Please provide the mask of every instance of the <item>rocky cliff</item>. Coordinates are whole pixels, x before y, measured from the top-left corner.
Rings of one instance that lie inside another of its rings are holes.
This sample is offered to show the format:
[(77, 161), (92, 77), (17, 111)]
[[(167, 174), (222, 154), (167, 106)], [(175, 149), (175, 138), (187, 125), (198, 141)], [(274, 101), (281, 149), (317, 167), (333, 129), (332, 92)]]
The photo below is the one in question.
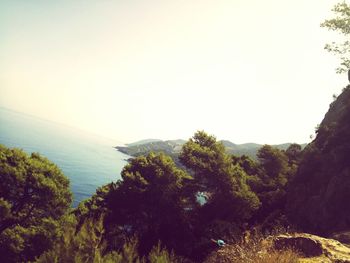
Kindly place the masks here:
[(328, 112), (319, 126), (315, 140), (306, 147), (303, 153), (303, 157), (294, 180), (289, 190), (288, 203), (288, 208), (289, 216), (295, 224), (306, 231), (326, 235), (336, 231), (342, 231), (350, 229), (350, 119), (350, 86), (348, 86), (338, 98), (331, 104)]

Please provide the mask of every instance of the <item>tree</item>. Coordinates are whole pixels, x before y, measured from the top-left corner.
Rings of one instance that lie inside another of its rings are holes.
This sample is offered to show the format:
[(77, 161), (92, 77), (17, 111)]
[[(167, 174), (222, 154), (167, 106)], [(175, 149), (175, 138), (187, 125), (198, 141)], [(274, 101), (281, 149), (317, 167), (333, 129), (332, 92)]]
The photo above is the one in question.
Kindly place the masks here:
[[(283, 217), (286, 201), (286, 191), (289, 180), (292, 178), (297, 166), (297, 160), (295, 159), (298, 155), (299, 146), (293, 144), (293, 145), (288, 148), (288, 153), (278, 149), (269, 145), (265, 145), (259, 149), (257, 155), (259, 163), (257, 178), (250, 179), (249, 183), (257, 194), (262, 203), (261, 207), (255, 215), (254, 220), (258, 222), (264, 222), (262, 228), (269, 227), (274, 224), (274, 220), (278, 220)], [(288, 154), (291, 156), (290, 165), (289, 164)]]
[(257, 175), (258, 171), (258, 167), (259, 169), (257, 162), (255, 161), (250, 157), (246, 155), (238, 156), (233, 155), (231, 156), (233, 164), (235, 165), (237, 164), (242, 167), (243, 170), (249, 175)]
[(325, 47), (326, 50), (339, 56), (341, 61), (340, 66), (336, 69), (338, 73), (342, 73), (348, 71), (350, 68), (350, 42), (348, 39), (350, 32), (350, 5), (344, 1), (340, 3), (336, 4), (332, 10), (337, 16), (334, 18), (326, 20), (321, 24), (321, 27), (324, 27), (330, 30), (338, 32), (345, 36), (345, 40), (340, 43), (333, 42), (330, 44), (326, 44)]
[(37, 153), (32, 153), (30, 156), (19, 149), (10, 149), (0, 144), (0, 172), (1, 176), (0, 185), (0, 254), (3, 260), (7, 262), (32, 260), (46, 250), (52, 245), (53, 240), (57, 237), (60, 224), (59, 222), (70, 207), (72, 200), (72, 195), (69, 189), (69, 181), (63, 174), (57, 166)]
[(286, 149), (285, 154), (287, 155), (289, 164), (290, 166), (295, 164), (296, 166), (300, 161), (302, 153), (302, 146), (298, 144), (294, 143), (293, 143)]
[(108, 196), (106, 197), (109, 214), (106, 218), (106, 232), (111, 250), (118, 250), (126, 240), (133, 236), (138, 236), (140, 243), (139, 248), (141, 255), (146, 255), (159, 240), (169, 249), (173, 249), (181, 254), (185, 254), (186, 246), (186, 242), (190, 242), (190, 232), (188, 228), (188, 219), (187, 215), (191, 206), (188, 202), (185, 186), (193, 179), (185, 172), (177, 167), (171, 158), (161, 153), (157, 154), (151, 153), (146, 156), (142, 156), (132, 159), (130, 163), (122, 171), (122, 180), (113, 185)]
[(277, 179), (278, 183), (282, 185), (284, 185), (287, 181), (286, 175), (288, 170), (288, 158), (284, 152), (280, 150), (269, 145), (264, 145), (263, 147), (258, 150), (257, 156), (262, 168), (270, 179)]
[(260, 205), (259, 200), (246, 183), (247, 175), (239, 165), (234, 165), (231, 156), (225, 152), (225, 148), (222, 143), (216, 141), (216, 137), (208, 135), (204, 131), (199, 131), (184, 145), (180, 154), (180, 159), (186, 167), (192, 170), (197, 187), (197, 192), (206, 192), (208, 197), (207, 202), (203, 207), (204, 214), (212, 220), (235, 220), (239, 221), (248, 219), (252, 214)]

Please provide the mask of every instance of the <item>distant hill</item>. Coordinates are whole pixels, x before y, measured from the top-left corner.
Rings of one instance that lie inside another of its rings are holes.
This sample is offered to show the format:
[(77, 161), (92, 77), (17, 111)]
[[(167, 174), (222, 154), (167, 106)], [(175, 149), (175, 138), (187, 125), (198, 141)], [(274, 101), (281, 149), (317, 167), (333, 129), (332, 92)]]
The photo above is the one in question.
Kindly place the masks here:
[[(246, 155), (254, 159), (257, 159), (256, 155), (258, 151), (263, 145), (261, 144), (252, 143), (236, 144), (226, 140), (221, 141), (226, 148), (229, 153), (239, 156)], [(283, 143), (285, 144), (271, 145), (272, 146), (281, 150), (285, 150), (292, 144), (290, 143)], [(301, 144), (302, 148), (303, 148), (307, 145), (305, 144)]]
[[(181, 139), (175, 140), (170, 140), (164, 141), (157, 139), (147, 139), (137, 142), (128, 144), (124, 147), (120, 146), (115, 147), (118, 151), (135, 157), (146, 154), (152, 151), (155, 152), (163, 152), (173, 157), (177, 157), (178, 154), (181, 150), (182, 145), (187, 141)], [(256, 160), (256, 155), (258, 151), (263, 145), (254, 143), (235, 144), (230, 141), (226, 140), (221, 141), (226, 148), (229, 153), (239, 156), (246, 155)], [(283, 143), (285, 144), (271, 145), (277, 148), (283, 150), (287, 149), (291, 143)], [(303, 148), (307, 145), (303, 144), (302, 146)]]
[(146, 154), (152, 151), (155, 152), (163, 152), (171, 156), (180, 152), (182, 145), (187, 141), (183, 140), (171, 140), (165, 141), (153, 139), (149, 140), (145, 140), (141, 141), (135, 143), (127, 144), (127, 146), (116, 146), (115, 148), (119, 151), (134, 157)]
[(125, 145), (130, 146), (136, 146), (150, 143), (154, 142), (158, 142), (162, 140), (158, 139), (145, 139), (143, 140), (142, 140), (128, 144)]

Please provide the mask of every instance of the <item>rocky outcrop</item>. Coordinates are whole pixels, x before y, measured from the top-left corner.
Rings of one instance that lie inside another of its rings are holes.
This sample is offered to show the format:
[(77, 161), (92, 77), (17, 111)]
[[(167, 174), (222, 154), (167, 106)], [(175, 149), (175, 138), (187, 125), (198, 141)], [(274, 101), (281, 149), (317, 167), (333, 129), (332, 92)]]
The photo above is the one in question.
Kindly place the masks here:
[(240, 243), (232, 244), (228, 244), (212, 252), (203, 263), (220, 263), (249, 262), (254, 263), (277, 262), (320, 263), (350, 263), (350, 248), (336, 240), (324, 238), (314, 235), (303, 233), (298, 233), (294, 234), (288, 234), (273, 236), (264, 239), (256, 238), (250, 240), (246, 240)]
[(299, 252), (301, 252), (304, 256), (309, 257), (321, 256), (323, 253), (322, 245), (319, 241), (314, 239), (314, 238), (302, 236), (291, 236), (283, 235), (275, 238), (274, 243), (275, 248), (279, 250), (287, 248), (291, 248), (298, 251)]
[(303, 231), (324, 236), (328, 236), (335, 232), (347, 231), (350, 227), (350, 212), (348, 200), (350, 199), (350, 86), (348, 86), (330, 106), (329, 110), (317, 130), (317, 136), (314, 141), (309, 144), (302, 153), (303, 157), (299, 165), (297, 173), (289, 185), (287, 199), (287, 211), (288, 217), (293, 224)]
[(337, 240), (346, 245), (349, 247), (350, 247), (350, 231), (343, 231), (345, 232), (333, 233), (331, 236), (331, 238)]
[[(313, 235), (302, 233), (297, 234), (289, 235), (280, 235), (273, 238), (273, 245), (275, 249), (282, 250), (290, 248), (299, 252), (303, 257), (310, 258), (323, 258), (324, 260), (318, 262), (327, 262), (328, 258), (329, 262), (350, 263), (350, 248), (344, 245), (338, 241), (333, 239), (328, 239)], [(305, 259), (304, 262), (308, 262)]]

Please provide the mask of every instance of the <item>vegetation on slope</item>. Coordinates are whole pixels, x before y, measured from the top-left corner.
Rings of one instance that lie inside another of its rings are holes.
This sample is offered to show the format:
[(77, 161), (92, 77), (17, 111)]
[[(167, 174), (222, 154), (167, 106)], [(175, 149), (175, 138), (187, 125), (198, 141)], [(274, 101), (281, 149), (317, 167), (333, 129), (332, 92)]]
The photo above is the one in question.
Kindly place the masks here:
[[(182, 147), (186, 142), (185, 140), (170, 140), (164, 141), (152, 139), (153, 140), (146, 140), (139, 142), (128, 144), (125, 146), (116, 146), (115, 148), (119, 151), (128, 155), (135, 157), (146, 155), (151, 152), (162, 152), (172, 157), (177, 165), (182, 165), (178, 160), (179, 154)], [(219, 141), (224, 145), (227, 152), (236, 156), (242, 156), (244, 155), (256, 160), (258, 151), (263, 145), (254, 143), (236, 144), (226, 140)], [(283, 143), (285, 144), (273, 145), (272, 146), (281, 150), (286, 150), (292, 143)], [(307, 144), (302, 144), (303, 149)]]
[(178, 168), (171, 158), (161, 153), (152, 153), (132, 159), (122, 172), (122, 180), (108, 185), (99, 189), (94, 197), (81, 204), (75, 212), (78, 220), (77, 227), (82, 226), (91, 219), (103, 217), (103, 231), (98, 231), (104, 246), (100, 246), (101, 256), (122, 251), (125, 244), (135, 237), (139, 240), (137, 250), (140, 257), (146, 258), (152, 250), (159, 242), (170, 251), (174, 251), (182, 260), (199, 262), (203, 260), (216, 246), (211, 240), (215, 238), (222, 238), (226, 240), (240, 240), (243, 232), (252, 224), (264, 222), (264, 230), (270, 230), (279, 222), (284, 222), (283, 213), (285, 201), (285, 188), (294, 168), (296, 160), (296, 153), (289, 155), (285, 152), (268, 146), (263, 147), (260, 152), (261, 162), (257, 162), (247, 157), (236, 157), (227, 153), (223, 145), (213, 137), (203, 132), (197, 132), (189, 141), (185, 143), (179, 156), (186, 171)]
[(350, 212), (348, 201), (350, 198), (350, 98), (350, 89), (348, 86), (344, 91), (331, 105), (329, 110), (317, 131), (317, 138), (304, 150), (304, 156), (290, 191), (289, 198), (289, 213), (294, 222), (305, 230), (320, 234), (329, 234), (334, 231), (347, 230), (350, 228)]

